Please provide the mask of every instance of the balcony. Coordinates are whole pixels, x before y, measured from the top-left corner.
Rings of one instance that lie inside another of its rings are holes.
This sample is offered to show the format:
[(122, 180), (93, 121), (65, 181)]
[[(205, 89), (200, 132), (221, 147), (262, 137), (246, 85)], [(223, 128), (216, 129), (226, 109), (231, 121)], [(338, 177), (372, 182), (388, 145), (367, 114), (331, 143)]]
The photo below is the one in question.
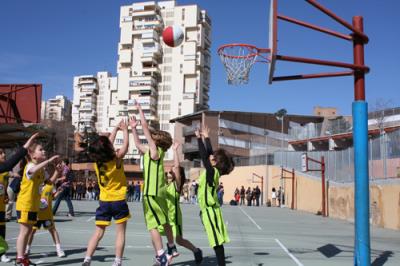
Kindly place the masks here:
[(192, 153), (197, 152), (199, 151), (198, 146), (198, 145), (191, 143), (186, 143), (184, 144), (183, 144), (182, 148), (182, 152), (185, 153)]
[(131, 64), (132, 62), (132, 50), (124, 49), (125, 50), (120, 50), (119, 53), (119, 63), (124, 64)]
[(195, 134), (195, 132), (196, 128), (194, 127), (183, 127), (183, 130), (182, 131), (184, 136), (194, 136)]
[(86, 77), (84, 78), (80, 78), (78, 82), (79, 86), (81, 84), (93, 84), (97, 83), (97, 78), (93, 77)]
[(154, 67), (143, 67), (142, 72), (143, 73), (150, 73), (154, 74), (155, 73), (159, 75), (161, 74), (161, 73), (160, 69), (156, 66), (152, 66)]
[(155, 16), (159, 13), (158, 12), (157, 10), (134, 10), (132, 14), (132, 17), (135, 18), (149, 16)]

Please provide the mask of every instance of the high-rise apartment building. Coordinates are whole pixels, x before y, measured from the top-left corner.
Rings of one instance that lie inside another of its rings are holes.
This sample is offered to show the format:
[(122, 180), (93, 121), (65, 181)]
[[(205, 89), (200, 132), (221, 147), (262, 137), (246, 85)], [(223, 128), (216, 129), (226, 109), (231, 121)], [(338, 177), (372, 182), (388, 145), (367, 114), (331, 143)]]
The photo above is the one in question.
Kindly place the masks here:
[(41, 119), (44, 120), (44, 119), (60, 121), (71, 121), (71, 111), (72, 105), (71, 101), (66, 98), (66, 97), (61, 95), (57, 95), (56, 97), (52, 99), (48, 99), (47, 101), (42, 101), (41, 114)]
[[(158, 2), (152, 1), (139, 3), (121, 7), (120, 22), (121, 34), (118, 49), (119, 58), (117, 69), (118, 76), (117, 109), (118, 119), (136, 111), (133, 105), (135, 99), (140, 103), (151, 126), (158, 129), (169, 131), (174, 137), (174, 127), (170, 125), (169, 120), (173, 118), (209, 108), (208, 104), (210, 79), (210, 68), (211, 22), (205, 10), (201, 10), (197, 5), (178, 6), (175, 1), (166, 1)], [(162, 40), (162, 32), (165, 26), (178, 25), (183, 29), (185, 36), (183, 43), (179, 47), (172, 48), (165, 45)], [(133, 150), (135, 158), (139, 157), (137, 151)], [(143, 135), (141, 139), (145, 142)]]
[(108, 117), (109, 109), (112, 103), (112, 97), (115, 97), (117, 81), (115, 77), (111, 77), (111, 74), (107, 72), (98, 72), (97, 75), (86, 75), (74, 77), (74, 87), (72, 113), (72, 123), (76, 130), (83, 131), (86, 129), (89, 132), (95, 131), (100, 132), (104, 132), (108, 130), (109, 125), (109, 121)]

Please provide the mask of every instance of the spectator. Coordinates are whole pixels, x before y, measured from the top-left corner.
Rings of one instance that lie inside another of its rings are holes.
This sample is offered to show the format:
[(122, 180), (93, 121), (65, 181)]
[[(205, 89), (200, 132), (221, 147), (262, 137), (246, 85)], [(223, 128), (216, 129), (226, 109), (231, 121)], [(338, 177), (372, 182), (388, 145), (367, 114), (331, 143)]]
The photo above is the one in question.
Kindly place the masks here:
[(247, 206), (251, 206), (252, 194), (251, 188), (249, 186), (247, 190), (246, 189), (246, 194)]
[(256, 206), (260, 206), (260, 201), (261, 191), (259, 187), (257, 186), (256, 185), (255, 192)]
[(92, 200), (92, 194), (93, 188), (92, 184), (90, 180), (87, 180), (86, 183), (86, 199), (88, 200)]
[(236, 202), (236, 205), (239, 205), (240, 197), (240, 192), (238, 188), (237, 187), (234, 193), (234, 198)]
[(132, 181), (129, 181), (129, 183), (127, 189), (127, 195), (128, 193), (127, 200), (128, 202), (132, 202), (134, 197), (134, 195), (135, 187)]
[(60, 191), (55, 201), (52, 211), (55, 216), (61, 201), (61, 200), (65, 200), (67, 204), (68, 208), (69, 211), (68, 216), (73, 217), (75, 216), (73, 207), (70, 196), (70, 188), (72, 184), (74, 177), (73, 172), (70, 170), (69, 165), (69, 160), (67, 159), (63, 159), (62, 165), (63, 167), (63, 171), (62, 176), (59, 180), (58, 183)]
[(240, 192), (240, 205), (246, 204), (245, 203), (245, 195), (246, 191), (244, 187), (245, 186), (242, 186)]
[(140, 201), (141, 197), (141, 189), (140, 191), (141, 185), (140, 183), (139, 180), (134, 188), (135, 192), (134, 190), (134, 196), (135, 194), (134, 199), (136, 201)]
[(195, 204), (196, 202), (196, 185), (194, 180), (193, 180), (189, 190), (190, 202), (191, 204)]
[(278, 205), (280, 208), (281, 204), (281, 191), (282, 193), (281, 188), (280, 186), (277, 192), (277, 193), (276, 197), (277, 195)]
[(98, 201), (99, 200), (100, 188), (98, 184), (98, 183), (99, 182), (93, 181), (93, 190), (94, 200)]
[(256, 206), (256, 195), (255, 188), (253, 188), (252, 193), (252, 206)]
[(182, 192), (184, 197), (184, 201), (185, 203), (189, 203), (189, 187), (187, 182), (185, 182), (184, 186), (183, 184)]
[(272, 206), (275, 207), (276, 207), (276, 197), (277, 199), (276, 190), (274, 186), (272, 189), (271, 200), (272, 198)]
[(221, 207), (223, 205), (223, 201), (224, 191), (223, 183), (221, 181), (217, 189), (217, 196)]

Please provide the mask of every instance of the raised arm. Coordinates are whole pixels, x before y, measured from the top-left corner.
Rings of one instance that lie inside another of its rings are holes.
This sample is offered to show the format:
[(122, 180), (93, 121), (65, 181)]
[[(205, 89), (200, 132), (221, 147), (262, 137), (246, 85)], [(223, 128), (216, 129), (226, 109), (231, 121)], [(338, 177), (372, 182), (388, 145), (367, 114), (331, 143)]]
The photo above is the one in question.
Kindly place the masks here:
[(214, 169), (212, 166), (207, 153), (203, 142), (201, 136), (200, 130), (198, 128), (195, 132), (198, 142), (199, 152), (204, 166), (206, 170), (206, 175), (207, 183), (211, 186), (213, 186)]
[(0, 164), (0, 173), (11, 171), (14, 167), (16, 165), (17, 165), (20, 160), (24, 158), (24, 157), (27, 153), (27, 149), (31, 146), (34, 140), (39, 134), (40, 133), (36, 133), (34, 134), (33, 134), (23, 146), (23, 147), (18, 148), (16, 152), (7, 160), (4, 163)]
[(118, 159), (122, 159), (124, 157), (128, 150), (129, 144), (128, 130), (128, 126), (126, 122), (123, 120), (122, 119), (119, 125), (119, 128), (122, 130), (123, 134), (123, 143), (122, 148), (119, 149), (116, 155)]
[(138, 121), (137, 121), (135, 116), (131, 116), (133, 117), (130, 117), (129, 121), (132, 131), (134, 142), (137, 149), (143, 154), (146, 152), (146, 148), (141, 143), (138, 135), (137, 132), (136, 128), (138, 124)]
[(208, 126), (204, 125), (203, 124), (203, 128), (202, 133), (204, 137), (205, 146), (206, 150), (208, 156), (212, 154), (213, 154), (213, 151), (212, 147), (209, 137), (210, 128), (209, 130)]
[(174, 141), (173, 146), (174, 161), (173, 170), (174, 173), (176, 178), (175, 177), (176, 186), (179, 191), (178, 191), (180, 194), (180, 190), (182, 182), (182, 178), (180, 174), (179, 158), (178, 153), (178, 149), (180, 145), (178, 142)]
[(141, 108), (140, 104), (137, 102), (136, 101), (136, 106), (139, 112), (141, 123), (143, 130), (145, 136), (148, 142), (149, 147), (150, 151), (150, 156), (152, 160), (157, 160), (159, 159), (159, 155), (157, 149), (157, 147), (153, 139), (152, 139), (150, 131), (142, 109)]
[(55, 155), (49, 159), (42, 162), (36, 165), (29, 169), (28, 174), (30, 176), (32, 176), (39, 170), (55, 160), (59, 159), (60, 156), (59, 155)]
[(58, 179), (62, 176), (63, 168), (62, 164), (60, 163), (56, 165), (55, 170), (53, 174), (50, 178), (49, 180), (53, 185), (57, 180)]
[(115, 126), (113, 130), (109, 136), (109, 139), (112, 144), (114, 144), (115, 139), (118, 131), (120, 128), (119, 126)]

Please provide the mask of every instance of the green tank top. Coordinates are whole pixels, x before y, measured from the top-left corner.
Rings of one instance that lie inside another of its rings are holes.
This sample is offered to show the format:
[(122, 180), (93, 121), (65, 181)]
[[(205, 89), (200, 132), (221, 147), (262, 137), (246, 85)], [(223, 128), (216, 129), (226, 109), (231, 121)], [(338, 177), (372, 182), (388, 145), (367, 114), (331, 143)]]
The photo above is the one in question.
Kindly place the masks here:
[(144, 182), (143, 195), (154, 196), (160, 196), (161, 191), (165, 188), (164, 168), (163, 161), (165, 153), (160, 147), (157, 147), (159, 158), (158, 160), (152, 160), (150, 155), (150, 151), (148, 151), (144, 154), (143, 163), (143, 170)]
[(168, 217), (169, 220), (172, 225), (181, 225), (182, 223), (182, 215), (179, 202), (180, 198), (180, 194), (178, 192), (176, 188), (176, 184), (175, 182), (171, 182), (171, 183), (167, 185), (166, 193), (167, 197)]
[(198, 198), (200, 209), (204, 209), (208, 207), (218, 207), (220, 206), (218, 201), (217, 190), (216, 192), (219, 182), (220, 175), (218, 170), (214, 167), (214, 171), (213, 184), (211, 187), (207, 182), (206, 177), (206, 171), (205, 171), (200, 175), (199, 180), (198, 194)]

